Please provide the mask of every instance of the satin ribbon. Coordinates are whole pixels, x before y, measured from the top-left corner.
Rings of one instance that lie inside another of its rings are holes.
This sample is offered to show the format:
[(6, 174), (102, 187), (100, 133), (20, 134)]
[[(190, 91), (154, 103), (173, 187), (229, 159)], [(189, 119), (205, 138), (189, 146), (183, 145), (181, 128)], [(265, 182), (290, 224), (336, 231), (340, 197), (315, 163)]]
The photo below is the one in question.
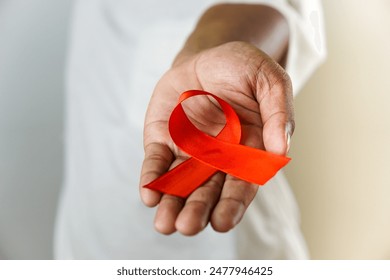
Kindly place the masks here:
[[(233, 108), (227, 102), (212, 94), (204, 91), (196, 90), (185, 91), (180, 97), (178, 104), (172, 112), (169, 121), (169, 131), (172, 139), (177, 146), (191, 157), (165, 174), (148, 184), (144, 187), (164, 193), (186, 198), (198, 187), (204, 183), (214, 174), (218, 171), (221, 171), (243, 180), (260, 185), (264, 185), (271, 178), (283, 167), (290, 161), (290, 158), (268, 152), (258, 149), (246, 146), (240, 144), (241, 134), (241, 127), (239, 119)], [(211, 96), (219, 103), (226, 117), (226, 124), (215, 138), (197, 129), (191, 122), (185, 113), (181, 103), (186, 99), (198, 95), (207, 95)]]

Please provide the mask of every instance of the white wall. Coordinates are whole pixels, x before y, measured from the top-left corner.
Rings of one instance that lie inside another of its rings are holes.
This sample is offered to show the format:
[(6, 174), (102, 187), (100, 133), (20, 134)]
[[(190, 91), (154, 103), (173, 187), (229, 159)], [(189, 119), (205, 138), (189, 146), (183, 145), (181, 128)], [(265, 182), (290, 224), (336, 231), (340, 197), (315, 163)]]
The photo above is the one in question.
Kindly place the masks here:
[(313, 258), (344, 259), (390, 258), (390, 70), (390, 1), (384, 0), (363, 1), (347, 0), (329, 0), (324, 2), (329, 52), (328, 60), (316, 74), (296, 100), (296, 115), (297, 127), (293, 142), (291, 154), (293, 161), (287, 169), (289, 179), (292, 184), (301, 208), (304, 230)]
[(0, 0), (0, 259), (18, 259), (51, 258), (52, 227), (54, 222), (56, 203), (62, 177), (62, 160), (63, 94), (63, 72), (67, 25), (71, 1), (57, 0), (36, 0), (32, 1), (16, 0)]

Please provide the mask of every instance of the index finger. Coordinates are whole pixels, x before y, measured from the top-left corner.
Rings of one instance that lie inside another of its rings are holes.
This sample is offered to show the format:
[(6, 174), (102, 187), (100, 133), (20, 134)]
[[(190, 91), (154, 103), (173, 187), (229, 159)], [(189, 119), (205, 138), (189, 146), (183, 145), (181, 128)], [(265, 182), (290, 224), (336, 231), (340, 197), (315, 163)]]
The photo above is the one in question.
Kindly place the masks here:
[(250, 183), (244, 181), (236, 178), (230, 175), (226, 175), (226, 180), (223, 186), (221, 195), (217, 204), (213, 212), (210, 220), (212, 226), (216, 231), (221, 232), (226, 232), (232, 229), (239, 223), (243, 216), (247, 208), (257, 193), (258, 187), (257, 185)]

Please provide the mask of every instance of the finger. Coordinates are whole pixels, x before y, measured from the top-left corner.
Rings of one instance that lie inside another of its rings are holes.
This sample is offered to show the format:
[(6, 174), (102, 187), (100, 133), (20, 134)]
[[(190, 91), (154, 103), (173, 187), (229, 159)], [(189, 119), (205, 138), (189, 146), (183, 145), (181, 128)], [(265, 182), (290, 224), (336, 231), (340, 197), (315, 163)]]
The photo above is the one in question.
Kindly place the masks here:
[(225, 173), (219, 172), (214, 175), (204, 184), (193, 192), (188, 198), (186, 202), (184, 207), (178, 216), (175, 225), (177, 230), (184, 235), (194, 235), (198, 233), (204, 229), (207, 225), (209, 221), (212, 212), (220, 196), (223, 184), (225, 177)]
[(292, 89), (291, 82), (287, 75), (281, 67), (275, 66), (274, 75), (278, 78), (272, 77), (268, 79), (268, 85), (258, 89), (258, 91), (263, 91), (259, 99), (261, 116), (263, 124), (263, 138), (265, 149), (271, 152), (284, 155), (288, 152), (290, 138), (294, 130), (295, 123), (294, 123), (293, 100)]
[(173, 159), (173, 155), (169, 147), (163, 144), (157, 143), (151, 143), (145, 146), (145, 157), (143, 163), (141, 172), (140, 185), (140, 194), (141, 198), (145, 205), (151, 207), (156, 206), (159, 202), (161, 198), (161, 193), (147, 188), (143, 188), (143, 186), (151, 182), (162, 175), (168, 170), (171, 165)]
[(163, 234), (173, 234), (176, 230), (175, 223), (178, 215), (183, 207), (185, 200), (182, 198), (170, 195), (164, 195), (161, 199), (160, 203), (156, 212), (154, 223), (155, 229), (159, 232)]
[[(161, 196), (155, 216), (154, 223), (155, 229), (159, 232), (163, 234), (171, 234), (175, 232), (176, 228), (175, 223), (179, 214), (183, 207), (186, 199), (171, 195), (165, 194)], [(185, 161), (188, 157), (178, 156), (172, 163), (168, 169), (172, 169)]]
[(227, 175), (226, 178), (219, 201), (214, 210), (211, 217), (211, 224), (214, 229), (219, 232), (226, 232), (230, 230), (236, 226), (240, 221), (244, 214), (247, 208), (255, 196), (258, 190), (258, 186), (241, 180), (234, 177), (230, 175)]

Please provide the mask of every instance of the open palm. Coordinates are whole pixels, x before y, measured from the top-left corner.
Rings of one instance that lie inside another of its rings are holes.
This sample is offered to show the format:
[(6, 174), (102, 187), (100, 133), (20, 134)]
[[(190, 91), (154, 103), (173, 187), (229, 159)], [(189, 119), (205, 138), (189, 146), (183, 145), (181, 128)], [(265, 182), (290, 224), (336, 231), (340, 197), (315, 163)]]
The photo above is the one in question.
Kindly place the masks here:
[[(195, 89), (208, 91), (222, 98), (233, 107), (240, 119), (242, 127), (242, 144), (281, 154), (286, 154), (288, 134), (292, 134), (293, 124), (292, 93), (289, 78), (280, 66), (265, 54), (249, 44), (241, 42), (232, 42), (200, 53), (186, 59), (169, 70), (161, 79), (155, 89), (149, 105), (145, 121), (144, 136), (145, 157), (141, 175), (141, 198), (147, 206), (159, 205), (155, 219), (155, 227), (160, 233), (169, 234), (178, 231), (186, 235), (195, 235), (210, 223), (216, 231), (224, 232), (233, 228), (241, 219), (246, 209), (256, 194), (258, 186), (219, 172), (213, 176), (186, 199), (160, 193), (142, 187), (187, 159), (188, 155), (180, 151), (173, 142), (168, 131), (168, 122), (170, 114), (177, 103), (179, 95), (186, 90)], [(199, 129), (211, 135), (216, 135), (225, 124), (224, 114), (215, 101), (207, 96), (198, 96), (185, 101), (184, 106), (187, 115)]]

